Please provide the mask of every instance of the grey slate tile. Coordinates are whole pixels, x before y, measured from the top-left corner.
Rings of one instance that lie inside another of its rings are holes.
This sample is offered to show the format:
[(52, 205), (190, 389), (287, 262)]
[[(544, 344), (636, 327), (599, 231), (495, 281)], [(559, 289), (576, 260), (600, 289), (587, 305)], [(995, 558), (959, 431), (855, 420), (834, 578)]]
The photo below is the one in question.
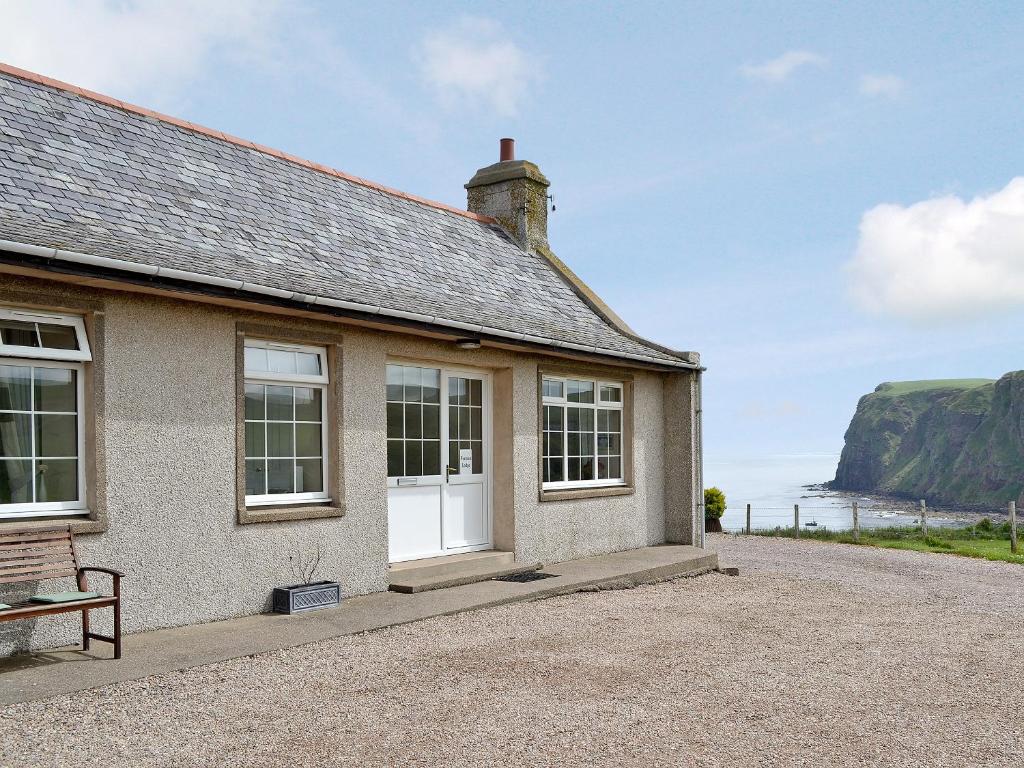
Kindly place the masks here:
[(500, 228), (344, 180), (243, 147), (8, 75), (0, 75), (0, 169), (0, 238), (198, 272), (225, 275), (272, 287), (381, 306), (669, 360), (675, 358), (621, 333), (589, 308), (542, 257), (521, 251)]

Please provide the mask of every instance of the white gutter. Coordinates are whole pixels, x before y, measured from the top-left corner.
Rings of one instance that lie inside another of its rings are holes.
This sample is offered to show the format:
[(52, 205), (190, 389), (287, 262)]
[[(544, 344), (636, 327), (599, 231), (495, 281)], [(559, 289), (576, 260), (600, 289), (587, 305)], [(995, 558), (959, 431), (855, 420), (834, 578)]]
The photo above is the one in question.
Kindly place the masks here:
[(60, 249), (44, 247), (0, 239), (0, 249), (42, 258), (75, 263), (157, 277), (161, 277), (253, 293), (320, 306), (340, 309), (436, 325), (473, 334), (481, 334), (563, 349), (684, 369), (699, 370), (701, 365), (680, 360), (676, 361), (584, 345), (474, 324), (445, 319), (441, 317), (340, 300), (274, 288), (253, 283), (169, 268), (141, 264), (120, 259), (96, 256)]

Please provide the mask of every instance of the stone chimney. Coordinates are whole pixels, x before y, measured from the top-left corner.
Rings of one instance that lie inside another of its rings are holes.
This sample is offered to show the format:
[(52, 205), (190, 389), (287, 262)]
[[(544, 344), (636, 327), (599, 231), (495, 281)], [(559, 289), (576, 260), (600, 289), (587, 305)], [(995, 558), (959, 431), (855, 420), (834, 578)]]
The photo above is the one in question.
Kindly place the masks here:
[(500, 157), (499, 162), (480, 169), (466, 185), (469, 211), (495, 218), (522, 248), (534, 252), (550, 250), (547, 239), (548, 188), (550, 183), (535, 164), (514, 158), (514, 139), (504, 137), (500, 142)]

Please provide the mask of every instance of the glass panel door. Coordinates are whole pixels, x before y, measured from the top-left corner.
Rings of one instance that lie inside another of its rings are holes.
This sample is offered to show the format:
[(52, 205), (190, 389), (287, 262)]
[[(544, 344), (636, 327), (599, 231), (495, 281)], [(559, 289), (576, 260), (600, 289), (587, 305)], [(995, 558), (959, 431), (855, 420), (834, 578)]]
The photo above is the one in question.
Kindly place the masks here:
[(487, 433), (490, 390), (487, 375), (406, 364), (388, 364), (386, 372), (386, 427), (388, 494), (389, 555), (392, 562), (485, 548), (491, 544), (487, 467), (489, 451)]
[(448, 376), (448, 470), (449, 478), (456, 475), (479, 475), (483, 473), (483, 398), (482, 383), (481, 379), (456, 376)]
[(443, 543), (446, 551), (483, 546), (490, 543), (490, 529), (486, 469), (486, 455), (487, 445), (485, 438), (489, 395), (482, 375), (452, 372), (445, 375), (447, 410), (446, 436), (448, 465), (443, 497)]

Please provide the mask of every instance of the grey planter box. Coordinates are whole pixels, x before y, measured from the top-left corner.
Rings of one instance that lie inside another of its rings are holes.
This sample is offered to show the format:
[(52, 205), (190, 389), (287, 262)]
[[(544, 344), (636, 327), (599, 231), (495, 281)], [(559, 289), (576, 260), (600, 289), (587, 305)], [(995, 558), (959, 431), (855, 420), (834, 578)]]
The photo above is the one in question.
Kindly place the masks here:
[(280, 613), (291, 614), (335, 606), (340, 603), (340, 584), (336, 582), (329, 582), (325, 581), (277, 588), (273, 592), (273, 611)]

